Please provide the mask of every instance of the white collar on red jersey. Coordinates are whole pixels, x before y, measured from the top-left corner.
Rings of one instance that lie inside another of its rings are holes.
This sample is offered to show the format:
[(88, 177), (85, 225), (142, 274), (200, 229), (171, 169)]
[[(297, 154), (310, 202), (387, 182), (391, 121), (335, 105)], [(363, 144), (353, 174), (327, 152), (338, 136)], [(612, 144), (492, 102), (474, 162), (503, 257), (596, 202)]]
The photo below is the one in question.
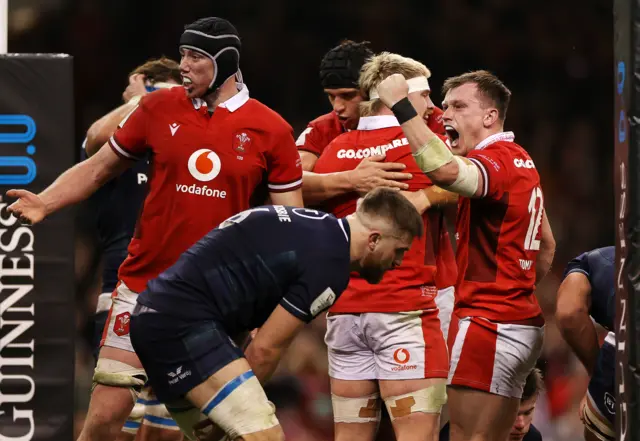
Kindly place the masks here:
[(359, 120), (357, 130), (373, 130), (385, 128), (396, 127), (401, 126), (395, 116), (391, 115), (380, 115), (376, 116), (359, 117)]
[[(229, 112), (233, 112), (237, 110), (249, 100), (249, 91), (247, 86), (243, 83), (237, 83), (238, 93), (233, 96), (224, 102), (218, 105), (219, 107), (226, 108)], [(196, 98), (191, 100), (195, 109), (198, 110), (203, 106), (207, 106), (207, 102), (200, 98)]]
[(478, 144), (476, 146), (474, 149), (478, 149), (479, 150), (483, 149), (489, 145), (501, 141), (512, 142), (515, 140), (515, 136), (513, 132), (509, 131), (510, 132), (500, 132), (492, 135), (486, 138)]

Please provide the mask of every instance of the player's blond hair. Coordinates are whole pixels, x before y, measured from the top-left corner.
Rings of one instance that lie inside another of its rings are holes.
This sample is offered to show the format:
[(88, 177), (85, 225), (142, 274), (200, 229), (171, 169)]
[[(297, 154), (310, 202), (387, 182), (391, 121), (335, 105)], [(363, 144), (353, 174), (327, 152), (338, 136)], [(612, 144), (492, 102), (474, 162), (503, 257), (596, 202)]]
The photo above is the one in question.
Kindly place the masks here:
[(393, 74), (401, 74), (407, 79), (415, 78), (421, 76), (430, 77), (431, 73), (429, 69), (419, 61), (393, 53), (387, 52), (383, 52), (372, 57), (362, 67), (359, 79), (359, 88), (365, 96), (366, 100), (360, 103), (359, 108), (360, 116), (371, 116), (377, 114), (385, 105), (378, 99), (370, 100), (369, 95), (370, 91), (377, 87), (384, 79)]

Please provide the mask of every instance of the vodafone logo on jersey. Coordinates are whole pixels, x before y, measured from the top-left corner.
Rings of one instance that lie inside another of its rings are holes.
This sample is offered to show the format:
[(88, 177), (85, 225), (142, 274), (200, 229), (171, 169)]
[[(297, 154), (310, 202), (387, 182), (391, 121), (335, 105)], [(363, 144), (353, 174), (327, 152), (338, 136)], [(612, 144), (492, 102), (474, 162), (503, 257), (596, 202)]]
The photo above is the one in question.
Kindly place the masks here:
[[(201, 182), (207, 182), (211, 181), (217, 177), (221, 170), (221, 161), (218, 155), (210, 149), (200, 149), (191, 154), (187, 164), (190, 174), (197, 180)], [(176, 192), (212, 197), (224, 199), (227, 195), (227, 191), (214, 188), (209, 188), (208, 185), (184, 184), (176, 183)]]
[(221, 162), (219, 157), (216, 153), (209, 149), (199, 149), (191, 155), (188, 161), (188, 168), (191, 175), (196, 179), (202, 182), (208, 182), (216, 178), (221, 169)]

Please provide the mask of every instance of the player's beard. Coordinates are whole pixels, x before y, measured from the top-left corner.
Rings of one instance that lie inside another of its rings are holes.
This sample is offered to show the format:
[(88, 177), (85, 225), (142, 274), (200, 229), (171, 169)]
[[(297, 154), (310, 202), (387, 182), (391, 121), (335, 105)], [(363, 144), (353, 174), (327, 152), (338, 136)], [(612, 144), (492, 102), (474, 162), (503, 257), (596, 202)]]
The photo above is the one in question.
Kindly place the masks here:
[(372, 284), (376, 284), (380, 282), (383, 277), (385, 271), (378, 267), (369, 266), (371, 267), (364, 267), (360, 272), (361, 277), (369, 283)]
[(364, 280), (371, 284), (375, 284), (379, 283), (382, 279), (384, 275), (386, 268), (379, 262), (372, 262), (373, 259), (367, 259), (366, 257), (359, 272), (359, 273)]

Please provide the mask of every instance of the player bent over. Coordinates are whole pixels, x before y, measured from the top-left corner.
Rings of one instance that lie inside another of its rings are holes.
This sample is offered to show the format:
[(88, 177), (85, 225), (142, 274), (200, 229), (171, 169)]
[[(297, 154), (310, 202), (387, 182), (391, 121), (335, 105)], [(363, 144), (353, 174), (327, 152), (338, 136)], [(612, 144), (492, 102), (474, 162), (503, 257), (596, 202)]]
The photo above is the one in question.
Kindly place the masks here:
[(454, 313), (458, 330), (450, 350), (450, 365), (448, 394), (452, 440), (492, 441), (506, 439), (515, 420), (526, 377), (534, 366), (542, 348), (544, 318), (534, 293), (535, 287), (549, 269), (555, 248), (552, 232), (545, 213), (540, 179), (533, 161), (525, 150), (514, 142), (514, 134), (503, 129), (511, 93), (498, 78), (486, 71), (477, 71), (446, 79), (443, 89), (443, 121), (451, 146), (451, 150), (425, 125), (406, 96), (410, 86), (401, 75), (389, 76), (377, 87), (380, 98), (393, 112), (401, 124), (419, 166), (435, 184), (461, 194), (456, 228), (458, 239), (457, 253), (458, 275)]
[[(272, 375), (283, 352), (303, 325), (331, 306), (346, 288), (351, 271), (356, 271), (370, 283), (378, 283), (386, 271), (399, 265), (414, 238), (422, 236), (422, 219), (411, 203), (402, 195), (389, 189), (378, 189), (367, 194), (354, 214), (340, 219), (319, 211), (281, 206), (264, 206), (245, 211), (225, 221), (182, 255), (177, 263), (149, 283), (147, 290), (140, 295), (131, 321), (131, 340), (159, 399), (165, 403), (187, 437), (194, 439), (193, 426), (205, 415), (233, 440), (281, 440), (284, 436), (270, 404), (260, 385)], [(233, 342), (232, 338), (255, 328), (260, 328), (244, 354)]]

